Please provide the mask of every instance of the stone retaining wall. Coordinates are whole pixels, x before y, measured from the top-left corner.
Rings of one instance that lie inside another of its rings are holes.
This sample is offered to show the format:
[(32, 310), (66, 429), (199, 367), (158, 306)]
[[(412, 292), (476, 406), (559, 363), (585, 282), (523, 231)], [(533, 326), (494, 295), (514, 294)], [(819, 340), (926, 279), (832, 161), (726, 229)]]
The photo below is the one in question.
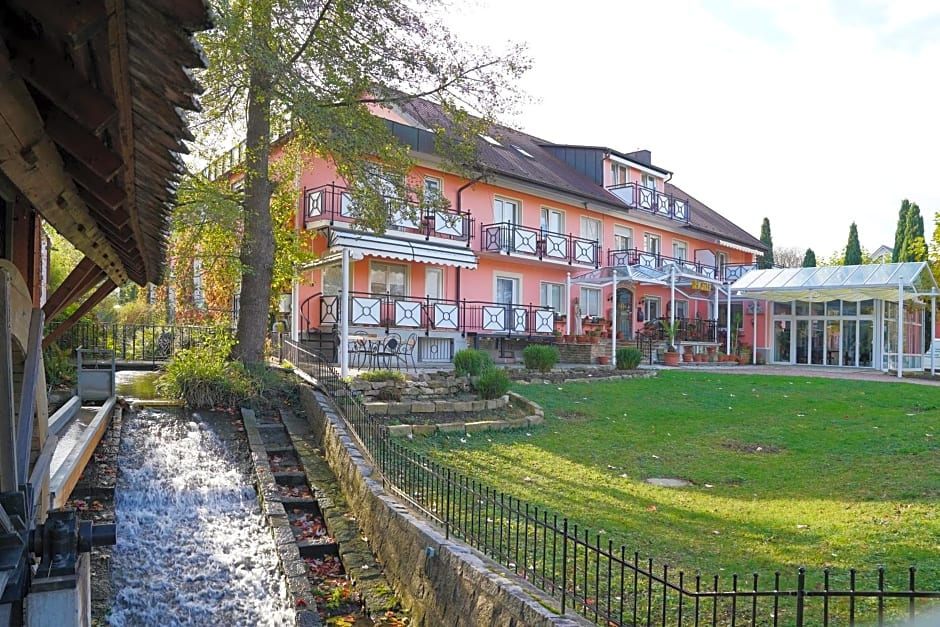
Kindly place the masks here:
[(384, 490), (381, 479), (356, 447), (341, 418), (325, 395), (304, 385), (301, 389), (301, 400), (317, 442), (337, 477), (364, 533), (368, 535), (387, 577), (412, 613), (415, 625), (433, 627), (444, 625), (458, 627), (474, 627), (481, 625), (549, 626), (570, 627), (589, 624), (576, 616), (561, 616), (547, 608), (557, 606), (554, 601), (526, 583), (503, 574), (503, 567), (470, 548), (445, 538), (442, 532), (412, 513)]

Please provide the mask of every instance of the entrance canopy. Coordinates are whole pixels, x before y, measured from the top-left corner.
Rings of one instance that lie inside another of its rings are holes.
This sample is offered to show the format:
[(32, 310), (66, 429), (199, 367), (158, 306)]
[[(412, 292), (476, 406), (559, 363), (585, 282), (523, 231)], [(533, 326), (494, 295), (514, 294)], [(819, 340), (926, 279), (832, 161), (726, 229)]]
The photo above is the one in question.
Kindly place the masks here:
[(607, 266), (571, 278), (571, 284), (583, 285), (594, 287), (607, 287), (615, 283), (628, 282), (649, 285), (656, 285), (668, 287), (672, 284), (678, 287), (694, 287), (698, 284), (703, 283), (714, 285), (720, 285), (720, 281), (711, 276), (699, 273), (680, 265), (668, 262), (658, 267), (653, 267), (642, 265)]
[(905, 262), (881, 264), (752, 270), (731, 285), (731, 293), (749, 298), (777, 301), (789, 301), (793, 300), (814, 301), (842, 300), (855, 301), (874, 299), (898, 301), (899, 287), (905, 300), (911, 300), (937, 292), (937, 284), (926, 262)]

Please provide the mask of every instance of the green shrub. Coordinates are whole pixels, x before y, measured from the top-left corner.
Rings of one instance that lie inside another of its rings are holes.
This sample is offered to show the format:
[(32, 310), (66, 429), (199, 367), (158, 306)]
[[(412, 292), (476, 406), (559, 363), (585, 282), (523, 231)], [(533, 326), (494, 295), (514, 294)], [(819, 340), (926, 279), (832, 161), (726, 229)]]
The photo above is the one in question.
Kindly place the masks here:
[(256, 395), (259, 391), (261, 382), (250, 374), (241, 363), (230, 359), (230, 352), (235, 340), (229, 332), (220, 332), (210, 341), (188, 348), (175, 351), (157, 385), (158, 392), (165, 397), (182, 399), (191, 407), (233, 406)]
[(489, 355), (483, 351), (467, 348), (456, 352), (452, 360), (455, 369), (455, 373), (459, 376), (478, 376), (493, 367), (493, 362)]
[(376, 369), (378, 370), (367, 371), (360, 374), (359, 378), (365, 381), (372, 382), (384, 382), (388, 381), (403, 382), (405, 379), (403, 372), (386, 369)]
[(626, 348), (619, 348), (616, 352), (616, 368), (619, 370), (635, 370), (643, 360), (643, 355), (641, 351), (634, 347), (628, 347)]
[(510, 378), (506, 370), (491, 367), (481, 374), (475, 383), (475, 388), (480, 398), (485, 400), (499, 398), (508, 392), (511, 382)]
[(523, 351), (523, 358), (524, 364), (527, 369), (536, 370), (543, 372), (549, 372), (559, 360), (560, 356), (559, 350), (553, 346), (538, 344), (533, 344), (526, 347)]
[(47, 387), (55, 388), (71, 386), (75, 383), (76, 371), (76, 366), (70, 361), (69, 351), (65, 351), (55, 344), (50, 344), (43, 352), (43, 360), (46, 383)]

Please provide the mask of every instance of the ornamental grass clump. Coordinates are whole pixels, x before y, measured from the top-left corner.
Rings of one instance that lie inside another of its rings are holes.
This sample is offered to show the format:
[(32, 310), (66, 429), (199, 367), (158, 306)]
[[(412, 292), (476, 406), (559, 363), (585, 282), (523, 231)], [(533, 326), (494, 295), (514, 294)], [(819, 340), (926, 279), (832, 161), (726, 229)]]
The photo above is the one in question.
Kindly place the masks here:
[(482, 373), (474, 384), (476, 390), (480, 398), (486, 400), (499, 398), (506, 394), (510, 387), (511, 381), (509, 376), (505, 369), (500, 369), (493, 367)]
[(256, 395), (259, 390), (259, 381), (248, 372), (242, 363), (230, 359), (231, 349), (235, 342), (231, 334), (226, 331), (215, 334), (211, 339), (190, 348), (177, 350), (167, 365), (157, 384), (157, 391), (162, 397), (183, 399), (192, 408), (212, 407), (231, 407)]
[(455, 368), (455, 373), (459, 376), (480, 376), (483, 372), (492, 368), (493, 364), (492, 360), (488, 354), (483, 351), (467, 348), (456, 352), (452, 360)]
[(643, 355), (641, 351), (634, 347), (618, 348), (616, 354), (616, 368), (619, 370), (635, 370), (643, 360)]
[(526, 347), (523, 351), (523, 361), (526, 368), (544, 373), (551, 371), (560, 358), (559, 350), (553, 346), (534, 344)]

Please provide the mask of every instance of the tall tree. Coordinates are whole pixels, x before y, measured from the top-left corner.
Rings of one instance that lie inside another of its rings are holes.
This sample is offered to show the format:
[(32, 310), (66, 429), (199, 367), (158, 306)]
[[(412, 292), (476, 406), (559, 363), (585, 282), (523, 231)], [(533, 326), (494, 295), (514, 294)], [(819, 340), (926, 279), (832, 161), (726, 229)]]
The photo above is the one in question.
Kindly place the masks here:
[(927, 259), (927, 247), (925, 239), (924, 224), (919, 207), (916, 203), (910, 203), (906, 218), (904, 233), (903, 249), (899, 257), (899, 261), (923, 261)]
[(768, 269), (774, 267), (775, 264), (772, 238), (771, 233), (769, 219), (764, 217), (761, 228), (760, 241), (766, 245), (767, 249), (767, 253), (758, 257), (757, 267), (761, 269)]
[(905, 232), (907, 224), (907, 218), (910, 207), (910, 203), (908, 199), (903, 199), (900, 207), (896, 229), (893, 249), (892, 254), (892, 262), (896, 262), (900, 261), (903, 254), (903, 251), (906, 247), (905, 236)]
[(816, 267), (817, 263), (814, 251), (810, 248), (808, 248), (803, 258), (801, 266), (804, 267)]
[[(303, 0), (213, 0), (217, 28), (200, 36), (211, 65), (199, 78), (207, 88), (203, 101), (206, 134), (230, 137), (232, 128), (245, 135), (244, 192), (240, 261), (243, 268), (236, 353), (245, 364), (262, 361), (275, 263), (275, 247), (270, 202), (279, 182), (270, 175), (272, 123), (290, 120), (290, 138), (303, 152), (329, 157), (351, 190), (361, 227), (382, 233), (389, 215), (384, 196), (391, 186), (399, 199), (422, 193), (407, 177), (410, 162), (406, 150), (396, 142), (385, 123), (371, 114), (370, 109), (418, 97), (432, 97), (452, 113), (457, 124), (452, 129), (434, 129), (453, 157), (449, 163), (466, 164), (470, 157), (458, 149), (469, 145), (459, 140), (487, 127), (496, 116), (512, 108), (517, 100), (514, 84), (529, 65), (517, 47), (498, 57), (484, 49), (473, 49), (458, 41), (436, 16), (445, 9), (443, 0), (323, 0), (315, 4)], [(289, 176), (279, 184), (295, 184)], [(471, 108), (475, 117), (460, 112)], [(373, 165), (376, 158), (383, 168)]]
[(862, 252), (858, 237), (857, 227), (854, 221), (850, 227), (849, 236), (844, 256), (844, 265), (859, 265), (863, 263)]

